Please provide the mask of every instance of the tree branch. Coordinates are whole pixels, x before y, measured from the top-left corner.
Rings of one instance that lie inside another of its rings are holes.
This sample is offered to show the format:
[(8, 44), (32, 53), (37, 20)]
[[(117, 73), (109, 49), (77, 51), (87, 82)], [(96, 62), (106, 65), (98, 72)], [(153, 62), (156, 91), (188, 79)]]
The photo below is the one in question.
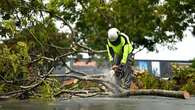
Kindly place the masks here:
[(144, 49), (145, 49), (144, 45), (143, 47), (136, 51), (137, 52), (132, 53), (133, 56)]
[(77, 43), (76, 44), (77, 46), (81, 48), (85, 49), (89, 51), (88, 53), (98, 53), (99, 54), (108, 52), (105, 50), (99, 50), (99, 51), (91, 49), (91, 48), (81, 45)]
[(13, 84), (14, 81), (10, 81), (6, 80), (3, 76), (0, 75), (0, 79), (4, 81), (2, 82), (9, 84)]
[(77, 79), (85, 81), (91, 81), (104, 85), (107, 89), (111, 91), (115, 94), (117, 94), (125, 90), (123, 89), (117, 85), (113, 84), (113, 83), (102, 78), (92, 78), (89, 76), (80, 76), (72, 74), (65, 74), (65, 77), (68, 77)]
[(38, 86), (43, 83), (44, 80), (51, 74), (54, 69), (54, 67), (52, 67), (48, 72), (48, 73), (42, 76), (41, 76), (40, 80), (42, 80), (37, 83), (32, 85), (26, 86), (20, 86), (20, 88), (25, 89), (29, 89), (27, 90), (32, 89)]

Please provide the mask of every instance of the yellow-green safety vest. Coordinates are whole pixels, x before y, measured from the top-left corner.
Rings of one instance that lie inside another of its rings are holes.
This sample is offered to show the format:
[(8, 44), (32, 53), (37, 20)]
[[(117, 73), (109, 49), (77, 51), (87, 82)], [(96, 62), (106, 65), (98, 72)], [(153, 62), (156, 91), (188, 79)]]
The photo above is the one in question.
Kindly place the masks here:
[(106, 44), (109, 60), (111, 63), (115, 57), (121, 57), (121, 62), (119, 63), (124, 64), (126, 64), (128, 57), (128, 55), (132, 52), (133, 48), (131, 43), (130, 42), (128, 36), (122, 33), (118, 36), (120, 37), (120, 42), (121, 40), (120, 44), (116, 45), (117, 46), (113, 45), (108, 39), (107, 42), (108, 42), (107, 45)]

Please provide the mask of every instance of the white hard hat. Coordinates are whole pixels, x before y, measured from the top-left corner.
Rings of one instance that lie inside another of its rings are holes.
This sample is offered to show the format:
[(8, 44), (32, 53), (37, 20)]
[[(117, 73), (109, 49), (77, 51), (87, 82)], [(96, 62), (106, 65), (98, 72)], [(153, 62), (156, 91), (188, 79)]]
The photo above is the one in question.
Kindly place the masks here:
[(112, 42), (116, 40), (117, 40), (118, 36), (118, 34), (121, 32), (116, 28), (110, 28), (108, 31), (108, 39)]

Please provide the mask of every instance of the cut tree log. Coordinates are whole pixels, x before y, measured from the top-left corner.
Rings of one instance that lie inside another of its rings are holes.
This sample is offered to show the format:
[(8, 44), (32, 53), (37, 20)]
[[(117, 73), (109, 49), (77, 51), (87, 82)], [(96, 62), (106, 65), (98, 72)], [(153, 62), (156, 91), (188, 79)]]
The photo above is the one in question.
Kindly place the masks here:
[(79, 80), (91, 81), (95, 81), (94, 82), (102, 84), (109, 90), (113, 93), (112, 97), (125, 97), (141, 95), (152, 95), (157, 96), (172, 97), (184, 99), (188, 99), (190, 98), (190, 94), (186, 91), (173, 91), (169, 90), (153, 89), (132, 89), (128, 90), (124, 89), (119, 86), (118, 86), (111, 82), (106, 80), (103, 78), (94, 78), (94, 75), (92, 78), (89, 76), (79, 76), (70, 74), (68, 75), (64, 75), (67, 77), (75, 78)]
[(190, 94), (186, 91), (173, 91), (169, 90), (153, 89), (139, 89), (135, 90), (128, 90), (124, 91), (121, 93), (117, 95), (115, 93), (114, 97), (127, 97), (131, 96), (146, 95), (152, 95), (156, 96), (171, 97), (185, 99), (190, 99)]

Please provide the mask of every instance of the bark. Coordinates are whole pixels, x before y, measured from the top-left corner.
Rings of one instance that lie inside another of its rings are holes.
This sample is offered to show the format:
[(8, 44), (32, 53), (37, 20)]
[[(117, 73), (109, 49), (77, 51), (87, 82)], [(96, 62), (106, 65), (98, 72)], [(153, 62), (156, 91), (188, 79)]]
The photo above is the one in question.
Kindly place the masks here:
[(186, 91), (173, 91), (169, 90), (153, 89), (139, 89), (137, 90), (129, 90), (123, 91), (123, 92), (119, 94), (114, 96), (115, 97), (127, 97), (132, 96), (147, 95), (162, 96), (167, 97), (171, 97), (184, 99), (188, 99), (190, 98), (190, 94)]
[(54, 97), (58, 97), (62, 94), (69, 94), (73, 96), (76, 96), (84, 98), (98, 96), (105, 96), (105, 97), (110, 95), (110, 93), (108, 92), (102, 92), (91, 90), (81, 90), (77, 91), (73, 90), (63, 90), (58, 93), (54, 95), (56, 96)]
[(17, 95), (21, 95), (24, 91), (25, 90), (17, 90), (19, 91), (14, 91), (2, 94), (0, 94), (0, 100), (6, 100), (11, 98)]

